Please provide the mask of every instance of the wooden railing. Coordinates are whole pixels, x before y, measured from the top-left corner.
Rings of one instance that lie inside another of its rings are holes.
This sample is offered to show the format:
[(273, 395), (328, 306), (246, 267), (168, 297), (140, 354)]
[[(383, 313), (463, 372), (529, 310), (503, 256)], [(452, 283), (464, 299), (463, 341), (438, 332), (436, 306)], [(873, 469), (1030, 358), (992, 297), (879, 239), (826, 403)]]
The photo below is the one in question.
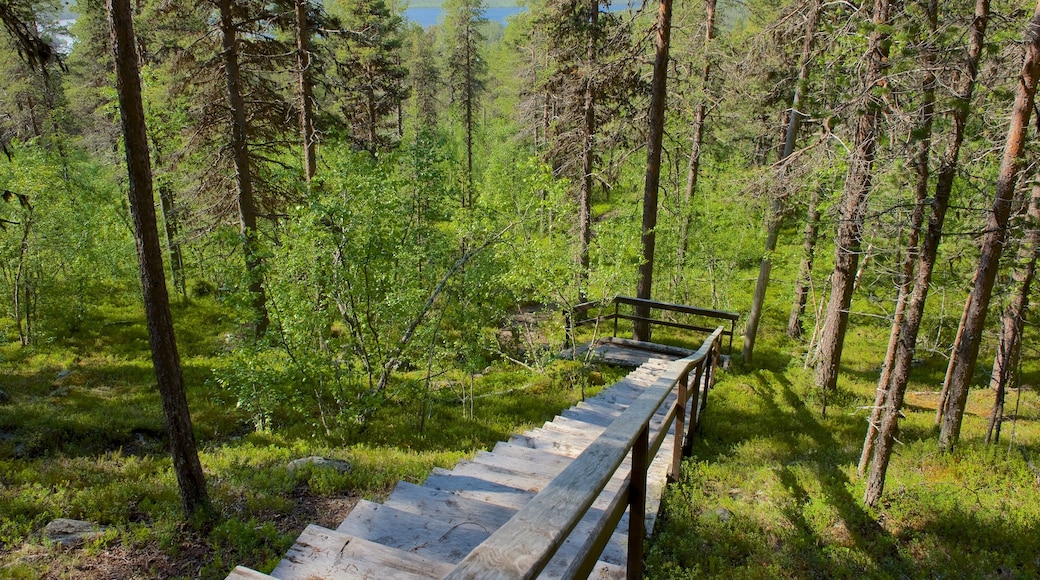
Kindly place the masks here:
[[(612, 337), (618, 337), (618, 320), (645, 321), (652, 327), (656, 325), (697, 332), (709, 333), (714, 330), (714, 326), (701, 326), (677, 322), (660, 318), (638, 316), (635, 312), (637, 307), (644, 306), (652, 315), (654, 311), (674, 312), (696, 317), (729, 321), (729, 329), (722, 332), (728, 337), (727, 352), (731, 352), (736, 320), (740, 317), (738, 313), (707, 309), (690, 306), (624, 296), (617, 296), (613, 298), (579, 304), (565, 313), (566, 319), (566, 339), (568, 348), (573, 344), (575, 328), (586, 325), (597, 325), (604, 322), (613, 321)], [(630, 306), (632, 313), (622, 311), (620, 306)], [(590, 311), (599, 310), (598, 316), (589, 316)]]
[[(720, 325), (694, 354), (676, 361), (607, 428), (596, 440), (514, 516), (468, 555), (446, 578), (451, 579), (516, 579), (537, 577), (590, 508), (631, 451), (631, 470), (596, 526), (593, 534), (583, 545), (564, 577), (583, 578), (589, 575), (626, 509), (630, 509), (628, 537), (627, 578), (642, 578), (648, 465), (662, 445), (671, 425), (676, 424), (669, 479), (677, 478), (682, 458), (687, 455), (718, 366), (721, 337), (725, 331)], [(651, 421), (674, 389), (678, 395), (655, 433), (651, 433)]]

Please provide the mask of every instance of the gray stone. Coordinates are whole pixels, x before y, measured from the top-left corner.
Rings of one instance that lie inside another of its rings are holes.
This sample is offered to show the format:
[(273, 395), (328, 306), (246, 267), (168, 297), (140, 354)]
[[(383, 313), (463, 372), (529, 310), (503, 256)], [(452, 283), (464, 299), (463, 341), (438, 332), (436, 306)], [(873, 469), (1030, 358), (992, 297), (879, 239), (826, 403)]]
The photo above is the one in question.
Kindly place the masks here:
[(67, 397), (69, 393), (68, 387), (61, 386), (55, 389), (48, 395), (51, 397)]
[(342, 473), (349, 472), (351, 468), (350, 464), (345, 461), (325, 458), (320, 456), (310, 456), (303, 458), (297, 459), (289, 462), (286, 467), (290, 472), (294, 471), (298, 468), (309, 465), (325, 468), (333, 468)]
[(733, 518), (733, 513), (729, 510), (720, 506), (713, 511), (714, 515), (722, 522), (728, 522)]
[(44, 529), (45, 534), (48, 539), (64, 547), (74, 547), (103, 535), (104, 529), (91, 522), (63, 518), (59, 518), (48, 523)]

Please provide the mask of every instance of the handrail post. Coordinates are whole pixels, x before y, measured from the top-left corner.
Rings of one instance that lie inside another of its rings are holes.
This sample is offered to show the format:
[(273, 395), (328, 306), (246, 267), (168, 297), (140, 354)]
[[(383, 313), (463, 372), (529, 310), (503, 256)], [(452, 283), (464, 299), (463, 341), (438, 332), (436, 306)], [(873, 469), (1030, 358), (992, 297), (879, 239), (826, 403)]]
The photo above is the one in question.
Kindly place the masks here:
[(692, 447), (694, 435), (699, 426), (700, 396), (701, 380), (702, 382), (704, 365), (703, 362), (697, 364), (694, 376), (693, 386), (691, 394), (690, 415), (687, 431), (686, 440), (684, 444), (683, 451), (684, 456), (689, 456), (692, 452)]
[(718, 344), (712, 346), (712, 348), (707, 355), (704, 360), (703, 394), (701, 398), (699, 410), (701, 414), (707, 407), (708, 392), (712, 385), (712, 381), (714, 373), (714, 359), (713, 352), (717, 345)]
[(643, 575), (643, 551), (646, 532), (645, 522), (649, 441), (649, 423), (645, 423), (632, 448), (632, 463), (630, 476), (629, 499), (629, 524), (627, 566), (627, 580), (641, 580)]
[(613, 320), (613, 337), (617, 337), (618, 330), (619, 308), (619, 302), (615, 299), (614, 303), (615, 309)]
[(569, 309), (564, 312), (565, 320), (565, 349), (570, 349), (573, 345), (573, 309)]
[(683, 454), (686, 416), (688, 393), (689, 372), (687, 371), (680, 376), (678, 380), (678, 387), (677, 396), (675, 404), (676, 408), (673, 441), (672, 466), (668, 478), (670, 482), (674, 482), (678, 481), (680, 473)]

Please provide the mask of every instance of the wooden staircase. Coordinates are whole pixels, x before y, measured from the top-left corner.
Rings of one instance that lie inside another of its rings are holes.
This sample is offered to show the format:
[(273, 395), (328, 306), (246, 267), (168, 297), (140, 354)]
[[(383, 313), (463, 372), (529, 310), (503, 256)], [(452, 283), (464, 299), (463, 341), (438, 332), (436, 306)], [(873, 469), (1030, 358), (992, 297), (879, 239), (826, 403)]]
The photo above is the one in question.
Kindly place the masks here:
[[(451, 573), (457, 564), (513, 516), (597, 438), (625, 409), (664, 373), (670, 361), (665, 358), (650, 359), (613, 386), (563, 412), (552, 421), (496, 445), (492, 452), (479, 452), (474, 459), (460, 461), (453, 470), (435, 469), (421, 486), (402, 481), (383, 504), (361, 501), (335, 531), (310, 524), (269, 576), (240, 566), (227, 579), (352, 579), (441, 578)], [(539, 577), (544, 578), (574, 578), (575, 556), (589, 537), (594, 538), (630, 468), (631, 454)], [(628, 516), (627, 511), (601, 554), (590, 578), (624, 578), (626, 573)], [(672, 458), (669, 453), (660, 453), (649, 468), (646, 516), (647, 534), (652, 528)], [(659, 431), (664, 417), (676, 398), (673, 392), (650, 421), (651, 436)], [(671, 433), (661, 449), (672, 449)]]

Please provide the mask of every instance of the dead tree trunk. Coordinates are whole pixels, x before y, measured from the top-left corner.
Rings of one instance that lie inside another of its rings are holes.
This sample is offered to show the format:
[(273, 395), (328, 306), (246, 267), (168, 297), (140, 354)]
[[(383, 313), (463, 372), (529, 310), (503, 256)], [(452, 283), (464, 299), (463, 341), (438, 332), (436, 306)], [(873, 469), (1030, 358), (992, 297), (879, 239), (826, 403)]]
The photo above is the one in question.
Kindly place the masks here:
[[(646, 168), (644, 188), (642, 227), (642, 240), (643, 259), (638, 271), (640, 275), (637, 288), (637, 297), (650, 300), (652, 285), (656, 237), (655, 232), (658, 209), (658, 199), (665, 111), (667, 96), (667, 71), (669, 56), (672, 8), (672, 0), (660, 0), (656, 30), (657, 36), (657, 45), (653, 72)], [(651, 337), (649, 321), (636, 320), (634, 324), (634, 340), (649, 341)], [(640, 306), (635, 309), (637, 318), (649, 319), (649, 307)]]
[(1019, 249), (1016, 262), (1017, 266), (1013, 273), (1013, 282), (1017, 287), (1014, 294), (1002, 315), (1000, 338), (992, 372), (990, 386), (996, 395), (986, 437), (986, 445), (999, 442), (1000, 430), (1003, 417), (1005, 394), (1015, 375), (1015, 368), (1021, 351), (1022, 335), (1026, 319), (1032, 282), (1034, 278), (1040, 245), (1040, 183), (1034, 183), (1031, 189), (1031, 195), (1026, 219), (1024, 240)]
[(162, 402), (175, 473), (185, 516), (190, 518), (199, 514), (209, 515), (210, 505), (193, 433), (173, 327), (153, 199), (153, 189), (135, 39), (129, 0), (110, 0), (108, 7), (116, 69), (117, 86), (129, 177), (129, 202), (134, 224), (146, 316), (154, 368)]
[(266, 303), (266, 295), (262, 279), (263, 262), (258, 250), (257, 211), (255, 201), (248, 142), (249, 130), (245, 101), (242, 92), (238, 42), (232, 9), (233, 0), (218, 0), (217, 4), (220, 14), (220, 27), (229, 107), (232, 116), (231, 121), (232, 150), (236, 169), (237, 195), (241, 234), (250, 295), (255, 318), (255, 336), (259, 338), (264, 335), (269, 324), (269, 318)]
[(878, 85), (884, 83), (884, 70), (887, 65), (889, 48), (887, 27), (889, 20), (889, 0), (875, 0), (872, 18), (873, 27), (866, 56), (866, 83), (864, 90), (868, 97), (856, 128), (855, 146), (850, 156), (848, 173), (843, 194), (841, 210), (835, 243), (835, 266), (831, 278), (831, 293), (816, 354), (815, 382), (823, 394), (823, 412), (826, 413), (826, 395), (836, 387), (837, 377), (848, 320), (862, 238), (862, 230), (867, 201), (872, 185), (872, 175), (881, 118), (882, 102), (872, 95)]
[(886, 475), (898, 428), (899, 412), (903, 402), (918, 334), (923, 317), (926, 300), (954, 180), (957, 174), (959, 153), (963, 139), (989, 15), (989, 0), (976, 0), (974, 18), (970, 28), (964, 66), (955, 84), (951, 112), (951, 136), (940, 162), (928, 225), (919, 253), (914, 286), (905, 310), (902, 327), (899, 332), (897, 346), (873, 445), (873, 452), (864, 498), (866, 505), (875, 506), (882, 495)]
[(912, 161), (915, 174), (915, 197), (902, 267), (888, 345), (876, 391), (875, 403), (872, 410), (858, 468), (859, 476), (863, 475), (871, 456), (882, 404), (889, 386), (891, 371), (907, 301), (913, 286), (915, 266), (917, 261), (919, 236), (923, 224), (925, 203), (929, 189), (931, 141), (935, 104), (936, 77), (934, 73), (936, 56), (935, 47), (931, 43), (938, 27), (938, 11), (937, 0), (930, 0), (926, 7), (930, 37), (923, 48), (922, 67), (924, 71), (922, 82), (923, 93), (920, 119), (913, 133), (920, 136)]
[(807, 213), (806, 225), (803, 240), (803, 254), (799, 269), (799, 273), (795, 289), (795, 293), (787, 328), (787, 334), (792, 338), (801, 338), (803, 331), (802, 318), (811, 288), (812, 269), (816, 244), (818, 237), (820, 214), (818, 207), (820, 198), (820, 187), (814, 187), (811, 192)]
[(307, 16), (308, 0), (295, 0), (296, 49), (296, 56), (297, 76), (300, 106), (299, 113), (300, 126), (303, 149), (303, 159), (304, 177), (307, 183), (311, 182), (316, 173), (316, 134), (313, 122), (313, 83), (311, 74), (310, 39), (310, 30)]
[(591, 75), (596, 59), (596, 38), (599, 15), (599, 7), (598, 0), (590, 0), (588, 4), (590, 26), (588, 33), (586, 52), (588, 75), (585, 79), (583, 110), (582, 133), (581, 179), (578, 192), (579, 258), (578, 301), (584, 303), (587, 299), (588, 284), (590, 271), (590, 256), (592, 213), (591, 201), (593, 180), (594, 138), (596, 129), (595, 94), (594, 80)]
[(1037, 82), (1040, 77), (1040, 1), (1024, 34), (1026, 53), (1016, 90), (1009, 131), (996, 186), (995, 196), (987, 222), (973, 288), (968, 299), (968, 308), (963, 331), (953, 354), (955, 360), (951, 374), (948, 397), (939, 437), (939, 446), (941, 451), (952, 451), (958, 440), (969, 389), (977, 360), (984, 324), (1001, 255), (1008, 236), (1007, 226), (1021, 166), (1027, 128), (1034, 104)]
[[(753, 360), (753, 351), (771, 272), (771, 259), (776, 247), (785, 209), (784, 197), (787, 192), (779, 191), (774, 194), (770, 204), (765, 247), (745, 332), (742, 356), (746, 364)], [(805, 27), (805, 32), (797, 82), (790, 109), (783, 149), (777, 163), (779, 171), (778, 181), (781, 188), (786, 188), (784, 176), (787, 172), (787, 160), (794, 151), (803, 115), (800, 109), (809, 77), (815, 34), (819, 16), (819, 3), (814, 0), (810, 5)]]

